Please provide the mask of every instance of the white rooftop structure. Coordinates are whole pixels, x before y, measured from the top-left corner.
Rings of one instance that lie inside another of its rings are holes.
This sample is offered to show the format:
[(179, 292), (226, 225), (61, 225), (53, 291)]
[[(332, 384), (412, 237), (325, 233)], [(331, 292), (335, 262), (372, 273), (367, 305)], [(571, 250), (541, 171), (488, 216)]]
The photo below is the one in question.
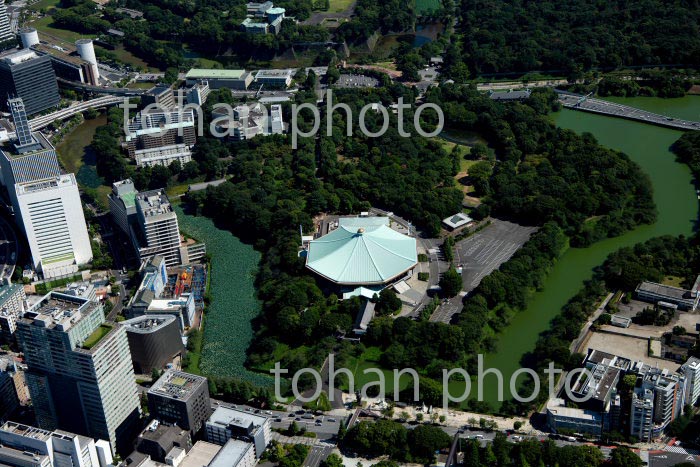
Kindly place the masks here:
[(417, 264), (416, 240), (389, 228), (389, 217), (361, 217), (359, 218), (341, 218), (337, 229), (318, 239), (310, 242), (307, 256), (306, 267), (329, 280), (336, 283), (346, 285), (360, 285), (385, 284), (403, 275)]

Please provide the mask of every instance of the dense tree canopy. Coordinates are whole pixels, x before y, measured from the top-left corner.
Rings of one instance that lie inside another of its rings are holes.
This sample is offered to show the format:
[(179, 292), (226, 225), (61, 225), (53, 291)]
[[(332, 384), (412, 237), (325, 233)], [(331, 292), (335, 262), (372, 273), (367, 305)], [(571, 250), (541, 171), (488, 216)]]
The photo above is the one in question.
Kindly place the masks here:
[(576, 73), (596, 67), (609, 68), (631, 65), (683, 64), (693, 66), (700, 63), (700, 10), (696, 1), (618, 0), (614, 1), (580, 0), (559, 1), (461, 0), (459, 27), (463, 36), (462, 59), (475, 73), (526, 72), (536, 70)]

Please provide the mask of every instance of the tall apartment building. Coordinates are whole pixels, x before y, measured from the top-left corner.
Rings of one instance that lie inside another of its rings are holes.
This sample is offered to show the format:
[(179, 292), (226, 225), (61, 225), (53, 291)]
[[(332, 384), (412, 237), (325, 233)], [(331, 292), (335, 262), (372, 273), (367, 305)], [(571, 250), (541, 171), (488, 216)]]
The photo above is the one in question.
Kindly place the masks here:
[(14, 336), (16, 329), (16, 322), (20, 317), (24, 310), (24, 301), (26, 297), (23, 286), (18, 284), (9, 284), (0, 286), (0, 342), (6, 344), (10, 344), (14, 343)]
[(173, 210), (164, 189), (159, 189), (138, 193), (135, 198), (136, 212), (139, 230), (137, 238), (139, 257), (145, 259), (157, 255), (163, 256), (168, 267), (175, 266), (181, 264), (179, 227), (176, 213)]
[(0, 420), (5, 420), (17, 410), (20, 405), (20, 401), (17, 389), (17, 385), (22, 382), (16, 363), (11, 356), (0, 358)]
[(39, 426), (47, 430), (62, 429), (99, 439), (108, 440), (116, 452), (128, 453), (132, 450), (130, 445), (139, 416), (139, 401), (126, 333), (123, 327), (116, 323), (106, 322), (101, 304), (82, 298), (51, 292), (31, 308), (18, 323), (18, 340), (27, 364), (26, 378)]
[(3, 182), (7, 190), (14, 210), (15, 218), (28, 240), (34, 269), (42, 272), (45, 278), (50, 278), (75, 273), (79, 267), (93, 259), (77, 183), (73, 174), (61, 174), (55, 149), (40, 133), (30, 133), (23, 99), (15, 98), (8, 101), (17, 130), (17, 139), (13, 145), (6, 145), (4, 149), (0, 149), (0, 164)]
[(652, 389), (640, 387), (635, 389), (632, 398), (630, 412), (630, 435), (635, 437), (644, 442), (650, 441), (652, 437), (653, 426), (654, 395)]
[[(103, 448), (90, 438), (72, 433), (58, 430), (50, 431), (14, 422), (6, 422), (0, 429), (0, 464), (6, 462), (10, 465), (31, 465), (53, 467), (71, 466), (76, 467), (105, 467), (109, 465), (101, 459)], [(32, 459), (32, 462), (22, 463), (14, 463), (13, 459), (19, 454)], [(111, 454), (105, 453), (109, 455), (104, 460), (111, 459)]]
[(131, 235), (131, 225), (136, 218), (136, 210), (135, 197), (138, 192), (135, 187), (132, 179), (127, 179), (120, 181), (114, 182), (112, 186), (112, 192), (109, 196), (109, 200), (110, 212), (115, 223), (126, 235)]
[(5, 0), (0, 0), (0, 51), (4, 48), (8, 48), (15, 45), (16, 41), (15, 34), (11, 31), (10, 20), (6, 5), (5, 4)]
[[(156, 110), (139, 112), (129, 123), (128, 127), (129, 131), (125, 138), (125, 143), (130, 156), (136, 158), (138, 150), (137, 165), (147, 165), (144, 163), (149, 161), (149, 165), (168, 165), (175, 160), (179, 160), (183, 164), (191, 160), (191, 154), (190, 150), (196, 142), (196, 131), (195, 118), (193, 109), (185, 109), (165, 110), (160, 109)], [(171, 148), (165, 151), (159, 150), (161, 148)], [(173, 146), (178, 151), (172, 151)]]
[(28, 115), (32, 115), (47, 109), (58, 106), (60, 99), (56, 77), (49, 55), (40, 56), (30, 48), (19, 51), (10, 50), (0, 55), (0, 106), (7, 109), (5, 99), (9, 96), (16, 96), (22, 98)]
[(149, 414), (161, 421), (174, 424), (189, 431), (193, 435), (201, 429), (211, 412), (211, 408), (207, 378), (175, 370), (167, 370), (148, 391)]
[(206, 431), (207, 441), (224, 446), (228, 440), (233, 439), (254, 443), (256, 456), (259, 459), (271, 439), (271, 419), (261, 415), (252, 414), (244, 411), (225, 407), (218, 407), (206, 423)]
[(681, 367), (680, 371), (685, 377), (685, 404), (695, 406), (697, 403), (700, 396), (700, 359), (691, 356)]

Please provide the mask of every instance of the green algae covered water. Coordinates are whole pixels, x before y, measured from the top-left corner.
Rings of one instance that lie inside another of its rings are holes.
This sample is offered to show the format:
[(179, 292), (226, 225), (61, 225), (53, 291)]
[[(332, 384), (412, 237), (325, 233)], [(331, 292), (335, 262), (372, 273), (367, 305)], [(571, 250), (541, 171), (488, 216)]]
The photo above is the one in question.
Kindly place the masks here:
[(256, 297), (254, 282), (260, 255), (252, 246), (243, 243), (228, 231), (217, 228), (210, 218), (185, 214), (180, 206), (174, 206), (182, 231), (195, 238), (206, 243), (207, 250), (212, 256), (210, 290), (211, 302), (206, 311), (206, 319), (204, 331), (204, 341), (200, 366), (201, 373), (205, 375), (238, 377), (259, 385), (270, 385), (272, 380), (263, 375), (246, 370), (244, 366), (247, 349), (253, 336), (251, 320), (260, 315), (261, 305)]

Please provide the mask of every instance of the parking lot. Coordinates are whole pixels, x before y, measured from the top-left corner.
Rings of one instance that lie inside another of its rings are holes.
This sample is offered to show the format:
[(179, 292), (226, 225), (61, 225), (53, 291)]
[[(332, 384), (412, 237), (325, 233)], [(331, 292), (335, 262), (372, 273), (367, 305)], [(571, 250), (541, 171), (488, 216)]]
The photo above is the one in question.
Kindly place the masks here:
[(380, 83), (378, 79), (372, 77), (356, 74), (341, 74), (340, 77), (334, 86), (340, 88), (367, 87), (378, 87)]
[(481, 280), (510, 258), (530, 237), (537, 228), (522, 226), (511, 222), (493, 219), (491, 225), (479, 232), (457, 243), (455, 250), (455, 262), (462, 265), (463, 290), (468, 293), (478, 286)]
[[(430, 321), (437, 322), (450, 323), (455, 315), (462, 311), (462, 301), (464, 296), (476, 288), (480, 281), (512, 256), (531, 236), (536, 231), (536, 227), (526, 227), (510, 222), (496, 219), (492, 219), (489, 226), (477, 233), (457, 243), (455, 247), (455, 255), (454, 264), (462, 266), (463, 291), (457, 296), (443, 302), (430, 317)], [(446, 270), (446, 266), (440, 269), (440, 275)]]

